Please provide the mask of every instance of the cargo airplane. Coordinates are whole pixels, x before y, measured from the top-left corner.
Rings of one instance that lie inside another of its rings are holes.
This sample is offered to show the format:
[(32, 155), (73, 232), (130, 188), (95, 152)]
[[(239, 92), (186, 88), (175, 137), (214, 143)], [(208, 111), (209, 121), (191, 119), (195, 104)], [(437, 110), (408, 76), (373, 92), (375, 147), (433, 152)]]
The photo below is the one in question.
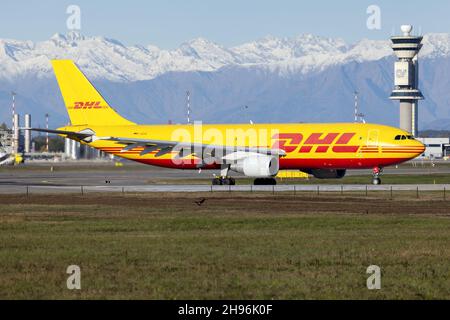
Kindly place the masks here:
[(234, 185), (235, 181), (230, 175), (230, 171), (237, 172), (253, 178), (255, 184), (276, 184), (275, 176), (282, 169), (300, 170), (322, 179), (344, 177), (347, 169), (373, 169), (373, 184), (381, 184), (380, 175), (384, 167), (398, 164), (414, 158), (423, 153), (425, 148), (423, 144), (412, 137), (409, 133), (394, 127), (374, 124), (351, 123), (307, 124), (230, 124), (140, 125), (123, 118), (112, 108), (78, 68), (72, 60), (53, 60), (52, 64), (61, 93), (70, 118), (71, 124), (55, 130), (37, 129), (32, 130), (48, 132), (66, 137), (113, 155), (142, 163), (157, 166), (182, 169), (213, 169), (220, 170), (220, 175), (211, 180), (213, 184)]

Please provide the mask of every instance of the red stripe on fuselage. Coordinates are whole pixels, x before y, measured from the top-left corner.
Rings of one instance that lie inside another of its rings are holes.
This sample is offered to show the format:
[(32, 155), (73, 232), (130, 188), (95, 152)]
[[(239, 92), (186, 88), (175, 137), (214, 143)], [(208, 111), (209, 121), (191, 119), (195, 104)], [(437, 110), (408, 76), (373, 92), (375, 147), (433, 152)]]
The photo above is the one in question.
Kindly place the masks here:
[(332, 148), (333, 152), (340, 153), (347, 153), (345, 152), (352, 153), (356, 153), (358, 151), (359, 147), (360, 146), (335, 146)]
[(304, 146), (300, 147), (299, 153), (308, 153), (312, 150), (312, 146)]
[(330, 146), (318, 146), (316, 149), (316, 153), (326, 153), (328, 151), (329, 147)]

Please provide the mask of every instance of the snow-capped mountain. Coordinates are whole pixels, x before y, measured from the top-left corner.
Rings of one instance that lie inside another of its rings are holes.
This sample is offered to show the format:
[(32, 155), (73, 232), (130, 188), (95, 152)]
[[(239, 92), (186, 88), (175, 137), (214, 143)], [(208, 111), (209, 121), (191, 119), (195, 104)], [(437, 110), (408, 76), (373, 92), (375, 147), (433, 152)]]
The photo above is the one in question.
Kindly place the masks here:
[(278, 38), (270, 36), (232, 48), (227, 48), (202, 38), (195, 39), (184, 43), (176, 50), (163, 50), (153, 46), (125, 46), (119, 41), (102, 37), (85, 37), (75, 32), (67, 35), (56, 34), (46, 41), (34, 43), (30, 41), (0, 40), (0, 78), (9, 79), (34, 73), (37, 77), (45, 77), (52, 73), (48, 59), (73, 59), (92, 79), (104, 79), (121, 82), (126, 81), (149, 80), (168, 72), (213, 71), (229, 65), (252, 66), (256, 65), (273, 69), (308, 72), (315, 70), (320, 70), (329, 65), (344, 63), (349, 60), (368, 61), (379, 59), (392, 54), (388, 42), (363, 40), (352, 47), (340, 39), (330, 39), (307, 34), (292, 38)]
[[(139, 45), (127, 46), (116, 40), (100, 37), (88, 37), (75, 33), (65, 35), (57, 34), (46, 41), (38, 42), (0, 39), (0, 105), (9, 106), (10, 90), (18, 91), (18, 106), (22, 103), (24, 111), (38, 114), (34, 119), (39, 122), (42, 114), (49, 112), (56, 126), (67, 119), (50, 65), (49, 59), (73, 59), (118, 110), (136, 121), (155, 122), (184, 121), (184, 94), (189, 88), (193, 95), (193, 114), (207, 122), (242, 121), (243, 117), (258, 121), (352, 121), (353, 90), (358, 90), (361, 95), (362, 110), (367, 116), (367, 120), (396, 125), (398, 116), (398, 107), (388, 99), (391, 90), (394, 57), (389, 42), (364, 39), (354, 44), (348, 44), (344, 40), (327, 38), (306, 34), (291, 38), (279, 38), (271, 36), (237, 46), (229, 48), (202, 38), (195, 39), (182, 44), (175, 50), (164, 50), (152, 45), (144, 46)], [(421, 105), (419, 117), (422, 124), (435, 123), (450, 119), (450, 76), (447, 68), (450, 64), (450, 34), (429, 34), (424, 36), (421, 58), (421, 87), (426, 99)], [(10, 113), (6, 106), (0, 110), (0, 117), (7, 122)], [(252, 105), (243, 116), (242, 105)]]
[[(182, 44), (176, 50), (163, 50), (153, 45), (143, 46), (125, 46), (119, 41), (102, 37), (88, 37), (72, 32), (66, 35), (56, 34), (46, 41), (34, 43), (30, 41), (0, 40), (0, 79), (12, 79), (33, 74), (40, 78), (52, 75), (48, 59), (73, 59), (92, 79), (103, 79), (121, 82), (153, 79), (168, 72), (215, 71), (226, 66), (257, 66), (271, 70), (307, 73), (313, 71), (320, 71), (329, 66), (343, 64), (353, 61), (361, 62), (378, 60), (392, 55), (389, 41), (377, 41), (364, 39), (351, 46), (341, 39), (325, 38), (307, 34), (292, 38), (279, 38), (270, 36), (232, 48), (227, 48), (202, 38), (198, 38)], [(422, 57), (441, 57), (450, 55), (450, 34), (429, 34), (424, 37), (424, 47), (421, 53)]]

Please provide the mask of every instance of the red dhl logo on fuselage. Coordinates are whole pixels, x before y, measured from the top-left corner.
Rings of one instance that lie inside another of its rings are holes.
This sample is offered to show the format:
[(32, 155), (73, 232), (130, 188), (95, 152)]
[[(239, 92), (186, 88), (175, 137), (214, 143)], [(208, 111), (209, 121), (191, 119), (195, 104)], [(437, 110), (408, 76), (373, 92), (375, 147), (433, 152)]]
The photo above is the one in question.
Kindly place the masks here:
[(104, 107), (100, 105), (102, 103), (99, 101), (89, 101), (85, 102), (75, 102), (73, 108), (74, 109), (100, 109)]
[(272, 146), (273, 149), (281, 149), (289, 153), (295, 152), (298, 148), (298, 153), (308, 153), (312, 152), (319, 153), (326, 153), (331, 148), (332, 151), (338, 153), (356, 153), (360, 147), (356, 145), (347, 145), (356, 133), (326, 133), (328, 134), (320, 133), (313, 133), (305, 139), (303, 135), (299, 133), (282, 133), (280, 134), (275, 134), (272, 139), (276, 140)]

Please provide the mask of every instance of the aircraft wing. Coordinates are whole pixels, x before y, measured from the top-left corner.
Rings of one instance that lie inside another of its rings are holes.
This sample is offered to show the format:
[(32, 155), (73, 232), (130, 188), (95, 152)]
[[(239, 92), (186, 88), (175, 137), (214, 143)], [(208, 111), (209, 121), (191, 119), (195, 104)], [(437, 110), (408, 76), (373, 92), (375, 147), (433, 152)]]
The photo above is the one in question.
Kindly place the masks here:
[(239, 160), (255, 154), (270, 155), (281, 157), (286, 155), (285, 151), (281, 149), (275, 149), (263, 147), (225, 146), (227, 145), (211, 145), (199, 143), (182, 142), (174, 141), (146, 139), (115, 137), (100, 137), (96, 136), (94, 131), (88, 129), (77, 132), (70, 131), (32, 128), (23, 128), (21, 129), (63, 135), (69, 138), (77, 140), (82, 140), (86, 142), (91, 142), (99, 140), (110, 141), (114, 141), (119, 144), (126, 145), (120, 152), (125, 152), (139, 147), (144, 149), (140, 153), (141, 156), (156, 151), (155, 157), (159, 157), (172, 152), (176, 153), (176, 158), (183, 158), (187, 156), (192, 155), (202, 159), (202, 163), (210, 163), (214, 162), (227, 163), (234, 163)]
[(280, 156), (285, 156), (286, 154), (284, 150), (261, 147), (252, 147), (217, 145), (211, 145), (199, 143), (182, 142), (161, 140), (141, 139), (114, 137), (107, 137), (103, 138), (99, 137), (98, 140), (116, 141), (118, 143), (128, 145), (121, 152), (125, 152), (138, 147), (144, 148), (140, 154), (141, 156), (154, 151), (159, 150), (155, 155), (155, 157), (159, 157), (169, 153), (175, 152), (177, 158), (182, 158), (191, 155), (201, 158), (205, 162), (210, 163), (214, 160), (218, 160), (223, 163), (232, 163), (238, 160), (246, 157), (252, 154), (258, 154)]

